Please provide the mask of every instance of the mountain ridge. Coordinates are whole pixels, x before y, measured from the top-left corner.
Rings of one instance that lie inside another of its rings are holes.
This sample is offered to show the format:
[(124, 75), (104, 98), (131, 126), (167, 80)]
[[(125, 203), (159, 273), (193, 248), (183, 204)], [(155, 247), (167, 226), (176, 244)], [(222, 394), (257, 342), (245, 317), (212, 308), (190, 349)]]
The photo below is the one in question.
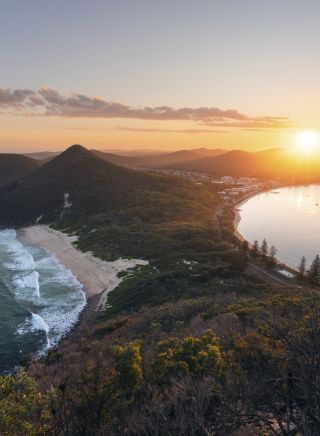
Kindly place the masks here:
[(0, 186), (9, 183), (26, 176), (29, 174), (39, 166), (39, 162), (34, 159), (19, 154), (9, 153), (0, 153)]
[[(79, 145), (73, 145), (59, 155), (48, 162), (40, 166), (21, 180), (15, 181), (0, 188), (0, 199), (3, 206), (0, 212), (0, 223), (19, 226), (32, 224), (41, 217), (41, 222), (47, 223), (68, 217), (74, 220), (86, 220), (89, 215), (96, 216), (101, 214), (107, 219), (112, 219), (113, 214), (122, 217), (129, 214), (129, 208), (142, 219), (144, 212), (143, 207), (149, 210), (153, 207), (157, 209), (156, 197), (160, 203), (162, 198), (165, 213), (170, 215), (171, 202), (173, 213), (176, 205), (182, 209), (186, 208), (188, 201), (196, 198), (196, 187), (192, 183), (180, 178), (173, 178), (165, 175), (133, 170), (116, 165), (100, 158), (90, 151)], [(64, 207), (66, 195), (72, 207)], [(184, 198), (186, 205), (181, 204)]]

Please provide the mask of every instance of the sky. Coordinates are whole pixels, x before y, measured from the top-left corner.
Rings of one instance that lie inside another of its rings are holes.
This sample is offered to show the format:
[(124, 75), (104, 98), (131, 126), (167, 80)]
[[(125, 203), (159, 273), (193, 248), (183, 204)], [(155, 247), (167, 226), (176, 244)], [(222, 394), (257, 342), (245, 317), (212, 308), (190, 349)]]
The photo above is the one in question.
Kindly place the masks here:
[(199, 147), (256, 150), (272, 147), (292, 146), (299, 131), (320, 129), (320, 59), (319, 54), (320, 28), (319, 24), (320, 4), (318, 0), (42, 0), (0, 0), (0, 151), (7, 152), (50, 150), (61, 150), (74, 143), (80, 143), (89, 148), (147, 149), (168, 150)]

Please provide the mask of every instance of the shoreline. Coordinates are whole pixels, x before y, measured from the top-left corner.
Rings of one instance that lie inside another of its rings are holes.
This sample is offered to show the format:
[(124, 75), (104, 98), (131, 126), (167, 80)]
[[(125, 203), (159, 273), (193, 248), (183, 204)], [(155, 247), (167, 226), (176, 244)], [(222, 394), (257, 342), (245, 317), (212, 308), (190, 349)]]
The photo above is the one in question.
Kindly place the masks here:
[[(252, 247), (252, 244), (244, 238), (244, 236), (238, 231), (238, 227), (241, 220), (241, 217), (238, 208), (240, 207), (253, 197), (260, 194), (284, 188), (291, 188), (289, 187), (295, 188), (301, 186), (319, 185), (320, 183), (302, 183), (304, 184), (292, 185), (287, 185), (287, 184), (266, 189), (262, 189), (248, 195), (244, 197), (237, 203), (232, 207), (234, 214), (233, 224), (235, 237), (241, 242), (247, 241), (249, 246)], [(278, 265), (282, 268), (290, 272), (296, 274), (298, 270), (290, 266), (285, 263), (278, 260)]]
[[(280, 187), (276, 187), (264, 189), (259, 190), (253, 193), (251, 193), (245, 196), (237, 203), (232, 207), (232, 209), (234, 213), (233, 225), (234, 229), (234, 235), (242, 242), (246, 240), (243, 236), (238, 230), (238, 227), (241, 220), (241, 217), (238, 208), (242, 206), (244, 204), (251, 198), (255, 197), (257, 195), (267, 192), (282, 188), (282, 186)], [(248, 240), (249, 245), (251, 245), (249, 242)]]
[(232, 207), (234, 214), (233, 224), (235, 236), (238, 237), (242, 242), (246, 239), (239, 233), (238, 229), (238, 226), (241, 220), (241, 217), (238, 210), (237, 209), (247, 202), (249, 199), (257, 195), (264, 193), (273, 191), (278, 189), (289, 188), (296, 188), (300, 186), (320, 185), (320, 182), (316, 182), (312, 183), (310, 182), (306, 182), (308, 183), (302, 183), (295, 185), (296, 184), (293, 185), (285, 183), (284, 185), (275, 186), (271, 188), (266, 188), (258, 190), (245, 196), (238, 202), (234, 205)]
[(300, 186), (307, 186), (316, 184), (320, 184), (320, 182), (318, 183), (304, 183), (296, 185), (286, 184), (272, 187), (259, 189), (255, 192), (246, 195), (234, 205), (232, 207), (234, 214), (233, 224), (235, 237), (236, 236), (242, 242), (246, 240), (241, 234), (238, 230), (238, 226), (241, 220), (241, 217), (238, 208), (242, 206), (244, 204), (251, 198), (263, 193), (270, 192), (279, 189), (292, 187), (293, 188)]
[[(25, 244), (30, 245), (36, 245), (41, 247), (56, 257), (63, 266), (70, 270), (82, 285), (87, 301), (87, 303), (92, 300), (97, 301), (97, 296), (101, 296), (97, 302), (95, 310), (102, 309), (106, 302), (108, 293), (117, 287), (123, 279), (118, 276), (119, 273), (135, 267), (139, 265), (145, 265), (149, 262), (138, 259), (124, 259), (120, 258), (112, 262), (104, 261), (94, 256), (89, 252), (81, 252), (73, 243), (78, 239), (74, 236), (70, 236), (62, 232), (52, 229), (45, 225), (36, 225), (18, 230), (18, 239)], [(87, 304), (82, 312), (86, 311)]]

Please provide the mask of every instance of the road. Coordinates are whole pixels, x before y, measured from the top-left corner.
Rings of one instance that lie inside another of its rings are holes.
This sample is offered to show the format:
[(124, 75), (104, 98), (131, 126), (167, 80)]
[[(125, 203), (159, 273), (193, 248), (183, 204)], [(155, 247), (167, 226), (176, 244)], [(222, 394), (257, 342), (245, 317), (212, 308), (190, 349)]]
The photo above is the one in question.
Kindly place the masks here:
[[(266, 270), (266, 269), (255, 264), (249, 261), (248, 264), (247, 269), (251, 270), (259, 276), (262, 280), (274, 283), (297, 288), (301, 288), (301, 286), (296, 285), (292, 280), (280, 277), (278, 273), (274, 271)], [(222, 241), (223, 239), (223, 234), (222, 227), (221, 218), (223, 214), (223, 209), (226, 203), (222, 202), (216, 209), (215, 214), (215, 219), (218, 225), (219, 234)]]
[(263, 268), (256, 265), (251, 262), (248, 262), (248, 268), (250, 268), (255, 272), (259, 274), (262, 279), (266, 279), (266, 278), (274, 282), (287, 286), (293, 287), (297, 287), (301, 287), (291, 282), (293, 281), (280, 278), (276, 272), (268, 271)]

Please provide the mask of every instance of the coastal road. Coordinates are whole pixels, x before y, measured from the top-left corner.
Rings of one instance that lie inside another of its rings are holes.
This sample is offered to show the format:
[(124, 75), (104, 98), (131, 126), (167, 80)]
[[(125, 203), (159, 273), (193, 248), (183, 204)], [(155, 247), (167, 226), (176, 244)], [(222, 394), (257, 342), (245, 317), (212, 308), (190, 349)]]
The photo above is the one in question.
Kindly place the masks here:
[(268, 281), (272, 281), (285, 286), (296, 287), (300, 287), (288, 280), (280, 278), (277, 273), (270, 271), (268, 271), (263, 268), (256, 265), (251, 262), (248, 262), (248, 266), (249, 270), (250, 268), (256, 273), (263, 279)]

